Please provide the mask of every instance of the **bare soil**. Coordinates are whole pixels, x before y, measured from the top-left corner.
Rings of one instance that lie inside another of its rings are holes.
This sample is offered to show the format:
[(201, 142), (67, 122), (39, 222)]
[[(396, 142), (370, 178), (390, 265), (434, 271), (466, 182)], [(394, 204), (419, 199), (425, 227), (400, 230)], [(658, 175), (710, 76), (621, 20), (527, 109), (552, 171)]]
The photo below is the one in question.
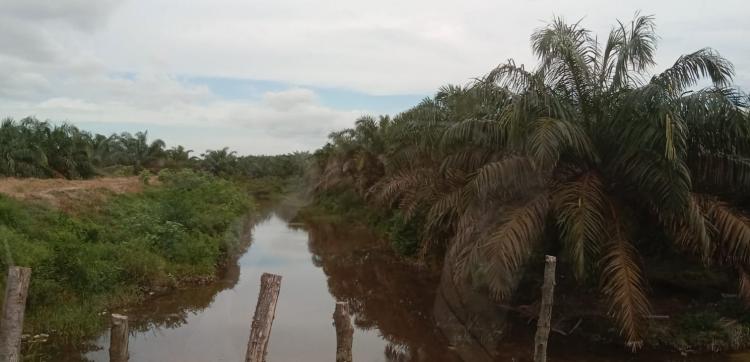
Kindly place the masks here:
[(67, 212), (74, 212), (83, 208), (95, 207), (101, 204), (111, 196), (117, 194), (142, 192), (144, 186), (143, 181), (137, 176), (129, 177), (108, 177), (85, 180), (18, 178), (0, 178), (0, 193), (21, 200), (38, 202)]

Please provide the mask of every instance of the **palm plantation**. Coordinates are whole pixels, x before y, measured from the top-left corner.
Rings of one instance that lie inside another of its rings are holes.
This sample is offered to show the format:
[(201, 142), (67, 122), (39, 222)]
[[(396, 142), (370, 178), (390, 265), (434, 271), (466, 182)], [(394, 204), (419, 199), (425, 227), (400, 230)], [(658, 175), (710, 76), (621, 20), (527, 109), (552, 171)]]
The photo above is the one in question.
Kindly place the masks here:
[(690, 256), (697, 262), (736, 274), (741, 296), (750, 303), (750, 222), (742, 205), (732, 202), (747, 196), (750, 189), (750, 127), (747, 97), (732, 87), (733, 65), (709, 47), (682, 56), (660, 73), (652, 73), (657, 38), (652, 17), (636, 16), (630, 23), (618, 23), (603, 42), (578, 23), (570, 24), (559, 18), (533, 33), (530, 45), (539, 62), (532, 70), (510, 60), (468, 86), (450, 86), (392, 120), (361, 119), (355, 128), (332, 134), (330, 143), (318, 152), (319, 190), (350, 186), (372, 201), (424, 220), (420, 244), (423, 255), (445, 252), (445, 261), (454, 264), (455, 278), (487, 286), (496, 299), (510, 298), (532, 253), (539, 250), (557, 252), (581, 283), (596, 283), (625, 342), (634, 349), (642, 344), (650, 308), (642, 251), (666, 241), (671, 249)]

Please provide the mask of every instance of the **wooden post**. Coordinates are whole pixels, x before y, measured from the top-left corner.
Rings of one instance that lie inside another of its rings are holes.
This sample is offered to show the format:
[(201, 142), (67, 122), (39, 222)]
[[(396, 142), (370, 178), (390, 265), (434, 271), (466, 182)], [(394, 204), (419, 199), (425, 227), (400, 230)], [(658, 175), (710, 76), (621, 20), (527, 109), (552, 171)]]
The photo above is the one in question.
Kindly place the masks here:
[(8, 271), (4, 303), (2, 311), (2, 320), (0, 320), (0, 361), (16, 362), (20, 361), (21, 339), (23, 328), (26, 301), (30, 282), (31, 272), (30, 268), (11, 266)]
[(534, 356), (534, 362), (546, 362), (547, 356), (547, 346), (551, 325), (551, 318), (555, 281), (556, 257), (547, 255), (545, 258), (545, 264), (544, 279), (542, 287), (542, 294), (536, 333), (535, 339)]
[(266, 351), (270, 335), (279, 293), (282, 276), (266, 273), (261, 276), (261, 285), (251, 327), (251, 333), (248, 342), (246, 356), (246, 362), (265, 362)]
[(353, 334), (354, 330), (350, 318), (348, 305), (344, 302), (337, 302), (333, 316), (337, 339), (336, 362), (352, 362), (352, 354)]
[(129, 335), (128, 317), (120, 314), (111, 314), (111, 323), (110, 346), (109, 350), (110, 362), (124, 362), (128, 361), (129, 357), (128, 349)]

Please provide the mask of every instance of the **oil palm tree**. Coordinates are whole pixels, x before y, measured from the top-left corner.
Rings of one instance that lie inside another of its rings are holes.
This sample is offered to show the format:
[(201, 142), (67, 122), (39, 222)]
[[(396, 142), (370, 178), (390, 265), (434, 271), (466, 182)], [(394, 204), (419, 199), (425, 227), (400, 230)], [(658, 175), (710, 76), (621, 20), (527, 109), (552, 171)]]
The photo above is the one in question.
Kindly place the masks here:
[(178, 168), (187, 167), (192, 164), (194, 164), (198, 161), (198, 157), (189, 155), (195, 151), (186, 149), (183, 146), (179, 145), (169, 149), (165, 151), (165, 158), (168, 163), (168, 167), (174, 167)]
[(217, 176), (224, 176), (231, 175), (236, 168), (238, 159), (235, 151), (230, 151), (228, 147), (225, 147), (219, 150), (207, 150), (205, 153), (201, 154), (202, 160), (202, 167), (207, 171)]
[(328, 137), (337, 150), (327, 155), (326, 164), (319, 179), (318, 188), (329, 188), (350, 182), (360, 194), (364, 195), (374, 183), (384, 176), (384, 156), (386, 149), (386, 143), (392, 121), (388, 116), (382, 116), (377, 119), (367, 116), (358, 119), (353, 128), (331, 133)]
[(148, 132), (138, 132), (133, 135), (126, 132), (111, 137), (113, 141), (113, 155), (119, 164), (132, 165), (136, 174), (141, 172), (144, 167), (151, 167), (157, 165), (165, 157), (165, 143), (160, 138), (148, 143)]
[[(384, 201), (408, 210), (427, 209), (426, 245), (437, 227), (447, 238), (449, 253), (447, 260), (456, 264), (457, 278), (483, 279), (498, 298), (508, 297), (519, 280), (519, 273), (533, 251), (543, 246), (545, 240), (558, 242), (580, 281), (596, 276), (614, 318), (628, 344), (635, 349), (642, 344), (645, 319), (650, 310), (642, 261), (638, 251), (645, 241), (639, 237), (645, 228), (653, 227), (669, 236), (675, 247), (691, 253), (704, 262), (737, 268), (742, 295), (750, 297), (750, 221), (731, 201), (733, 196), (747, 194), (750, 184), (750, 126), (745, 98), (730, 87), (733, 65), (708, 47), (683, 56), (661, 73), (650, 75), (657, 43), (652, 17), (636, 15), (632, 22), (615, 26), (603, 44), (579, 23), (569, 24), (559, 18), (533, 33), (530, 41), (540, 64), (532, 71), (511, 61), (501, 65), (463, 92), (445, 92), (407, 113), (404, 127), (419, 135), (399, 146), (390, 160), (409, 159), (394, 168), (372, 189)], [(694, 88), (706, 77), (713, 86), (698, 90)]]

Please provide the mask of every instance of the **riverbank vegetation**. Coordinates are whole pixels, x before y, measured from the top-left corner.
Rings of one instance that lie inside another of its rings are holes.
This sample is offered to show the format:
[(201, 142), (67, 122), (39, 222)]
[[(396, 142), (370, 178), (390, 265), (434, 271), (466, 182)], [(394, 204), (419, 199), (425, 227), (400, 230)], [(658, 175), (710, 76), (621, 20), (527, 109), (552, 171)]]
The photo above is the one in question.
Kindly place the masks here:
[(219, 177), (245, 180), (250, 179), (256, 180), (266, 178), (268, 182), (279, 181), (287, 182), (304, 174), (309, 154), (304, 151), (281, 155), (257, 155), (241, 156), (227, 148), (206, 151), (198, 155), (180, 145), (168, 148), (165, 142), (159, 139), (150, 140), (146, 131), (133, 134), (125, 132), (108, 136), (88, 132), (66, 123), (58, 124), (29, 117), (20, 120), (4, 119), (0, 125), (0, 175), (10, 177), (23, 177), (85, 179), (101, 176), (116, 176), (139, 175), (144, 172), (155, 173), (162, 169), (188, 169), (205, 171)]
[[(141, 300), (147, 293), (175, 287), (183, 283), (209, 281), (227, 256), (239, 250), (240, 217), (252, 211), (256, 201), (279, 198), (282, 194), (298, 185), (307, 167), (308, 153), (297, 152), (284, 155), (241, 156), (228, 149), (208, 150), (197, 156), (183, 146), (168, 148), (161, 139), (149, 140), (147, 132), (113, 134), (109, 136), (89, 133), (69, 124), (57, 124), (32, 118), (19, 120), (5, 119), (0, 126), (0, 176), (14, 177), (5, 181), (13, 188), (5, 193), (14, 197), (0, 196), (0, 240), (4, 248), (0, 258), (0, 266), (18, 265), (31, 267), (33, 271), (26, 322), (26, 332), (49, 334), (68, 343), (78, 342), (82, 337), (96, 335), (103, 322), (99, 312)], [(90, 184), (70, 185), (61, 180), (42, 192), (27, 189), (34, 185), (17, 181), (24, 177), (92, 180)], [(102, 176), (111, 178), (98, 181), (103, 187), (98, 190), (96, 178)], [(124, 190), (110, 190), (109, 186)]]
[(0, 237), (4, 250), (0, 257), (0, 264), (4, 269), (13, 264), (32, 267), (33, 273), (29, 294), (25, 332), (33, 334), (43, 333), (70, 343), (78, 342), (81, 337), (96, 335), (106, 321), (100, 314), (106, 310), (140, 300), (150, 292), (174, 287), (184, 283), (211, 279), (225, 256), (239, 248), (240, 216), (251, 211), (254, 205), (244, 190), (232, 183), (207, 174), (188, 170), (176, 171), (165, 170), (158, 175), (159, 185), (146, 186), (142, 192), (112, 196), (106, 203), (94, 209), (80, 210), (74, 215), (40, 205), (23, 202), (0, 195)]
[[(653, 17), (637, 16), (630, 22), (617, 24), (606, 38), (598, 38), (580, 24), (557, 19), (532, 33), (531, 44), (539, 65), (531, 69), (509, 60), (468, 85), (443, 87), (435, 96), (392, 118), (387, 116), (359, 118), (354, 128), (332, 133), (328, 144), (314, 153), (313, 178), (320, 205), (337, 203), (330, 199), (345, 192), (355, 193), (366, 207), (395, 220), (390, 224), (413, 234), (414, 246), (394, 248), (424, 256), (440, 256), (447, 263), (452, 263), (456, 281), (468, 281), (497, 301), (512, 301), (529, 265), (534, 256), (548, 253), (560, 256), (561, 270), (575, 281), (563, 294), (576, 290), (597, 290), (603, 316), (608, 314), (625, 344), (635, 350), (645, 344), (664, 345), (654, 331), (680, 339), (686, 344), (665, 343), (680, 349), (711, 349), (694, 336), (684, 337), (685, 326), (711, 325), (719, 330), (705, 339), (717, 340), (721, 336), (740, 336), (743, 340), (721, 345), (725, 348), (747, 347), (750, 324), (737, 313), (691, 316), (688, 304), (715, 305), (721, 297), (704, 289), (688, 295), (650, 288), (654, 272), (676, 260), (690, 260), (674, 273), (716, 273), (734, 281), (733, 286), (714, 284), (723, 293), (738, 296), (732, 304), (750, 303), (750, 120), (747, 96), (732, 86), (733, 65), (709, 47), (683, 55), (662, 71), (653, 73), (657, 39)], [(665, 294), (682, 299), (675, 309), (659, 304), (653, 296)], [(660, 324), (654, 312), (689, 313)], [(726, 332), (720, 325), (729, 325), (743, 333)]]

